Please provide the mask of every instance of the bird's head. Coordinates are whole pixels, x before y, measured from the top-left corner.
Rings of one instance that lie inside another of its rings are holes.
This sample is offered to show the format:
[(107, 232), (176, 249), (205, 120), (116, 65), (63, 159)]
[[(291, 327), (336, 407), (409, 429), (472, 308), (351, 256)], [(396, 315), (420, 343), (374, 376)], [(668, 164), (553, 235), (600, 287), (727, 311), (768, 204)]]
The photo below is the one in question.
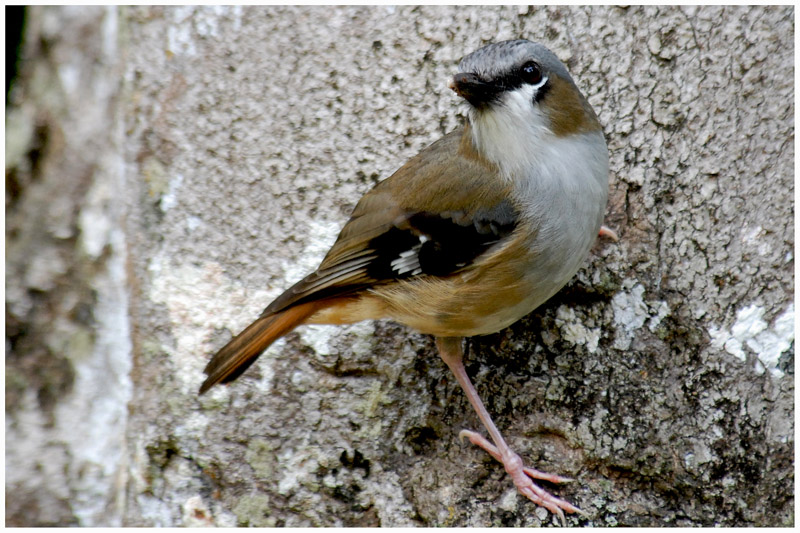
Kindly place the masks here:
[(459, 72), (452, 79), (449, 87), (470, 104), (470, 117), (473, 122), (493, 116), (495, 121), (509, 116), (546, 129), (558, 137), (600, 129), (595, 113), (581, 93), (562, 62), (548, 49), (543, 45), (525, 40), (513, 40), (488, 45), (464, 57), (459, 66)]
[(512, 173), (531, 164), (531, 160), (561, 139), (588, 135), (590, 142), (601, 142), (602, 129), (593, 110), (576, 85), (562, 62), (546, 46), (526, 40), (511, 40), (488, 45), (464, 57), (460, 63), (458, 72), (448, 85), (469, 104), (469, 118), (475, 147), (481, 154), (497, 164), (500, 168)]

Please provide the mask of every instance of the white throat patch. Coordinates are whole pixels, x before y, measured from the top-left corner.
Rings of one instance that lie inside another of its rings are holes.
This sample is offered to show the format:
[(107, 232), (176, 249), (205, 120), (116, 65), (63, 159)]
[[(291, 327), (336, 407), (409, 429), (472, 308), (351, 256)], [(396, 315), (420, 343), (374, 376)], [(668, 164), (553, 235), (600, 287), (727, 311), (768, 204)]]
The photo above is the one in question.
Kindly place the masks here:
[(485, 157), (497, 165), (502, 176), (509, 179), (520, 175), (524, 169), (533, 166), (545, 151), (543, 146), (554, 139), (549, 120), (538, 105), (533, 104), (533, 98), (537, 90), (547, 82), (546, 76), (538, 85), (524, 85), (513, 91), (507, 91), (501, 97), (501, 101), (493, 103), (483, 110), (471, 109), (469, 115), (472, 131), (473, 142), (478, 151)]

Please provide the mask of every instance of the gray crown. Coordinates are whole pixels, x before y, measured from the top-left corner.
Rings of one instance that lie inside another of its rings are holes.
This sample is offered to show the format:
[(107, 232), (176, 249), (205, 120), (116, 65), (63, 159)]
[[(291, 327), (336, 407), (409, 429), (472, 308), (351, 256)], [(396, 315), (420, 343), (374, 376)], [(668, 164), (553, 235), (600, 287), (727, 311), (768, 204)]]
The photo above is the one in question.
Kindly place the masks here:
[(464, 57), (459, 65), (459, 72), (473, 73), (485, 80), (491, 80), (509, 73), (526, 62), (532, 60), (538, 63), (546, 73), (555, 73), (560, 77), (574, 84), (572, 79), (566, 68), (556, 55), (543, 45), (538, 43), (520, 39), (490, 44)]

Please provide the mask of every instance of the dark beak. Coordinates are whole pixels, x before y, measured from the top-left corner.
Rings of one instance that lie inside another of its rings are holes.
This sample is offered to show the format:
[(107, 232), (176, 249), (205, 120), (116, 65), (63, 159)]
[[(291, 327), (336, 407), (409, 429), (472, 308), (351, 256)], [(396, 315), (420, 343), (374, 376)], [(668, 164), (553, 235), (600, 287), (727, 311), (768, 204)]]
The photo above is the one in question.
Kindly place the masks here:
[(458, 95), (466, 99), (473, 107), (480, 108), (484, 106), (496, 98), (501, 91), (496, 85), (484, 81), (475, 74), (471, 73), (457, 73), (448, 86), (458, 94)]

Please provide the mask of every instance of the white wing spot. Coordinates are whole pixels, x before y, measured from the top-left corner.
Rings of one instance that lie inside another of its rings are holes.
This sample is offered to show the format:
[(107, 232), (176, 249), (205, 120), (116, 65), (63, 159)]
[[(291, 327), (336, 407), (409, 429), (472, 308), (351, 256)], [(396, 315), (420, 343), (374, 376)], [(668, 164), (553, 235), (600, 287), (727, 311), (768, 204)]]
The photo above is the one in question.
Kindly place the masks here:
[(423, 272), (422, 271), (419, 261), (419, 252), (423, 244), (431, 239), (425, 234), (419, 236), (420, 243), (410, 249), (400, 253), (398, 258), (390, 262), (392, 270), (396, 271), (399, 276), (409, 272), (413, 275), (417, 275)]
[(399, 276), (408, 272), (412, 272), (412, 276), (416, 274), (415, 270), (420, 270), (419, 258), (418, 254), (422, 244), (418, 244), (409, 250), (402, 252), (398, 258), (390, 262), (392, 270), (396, 271)]

